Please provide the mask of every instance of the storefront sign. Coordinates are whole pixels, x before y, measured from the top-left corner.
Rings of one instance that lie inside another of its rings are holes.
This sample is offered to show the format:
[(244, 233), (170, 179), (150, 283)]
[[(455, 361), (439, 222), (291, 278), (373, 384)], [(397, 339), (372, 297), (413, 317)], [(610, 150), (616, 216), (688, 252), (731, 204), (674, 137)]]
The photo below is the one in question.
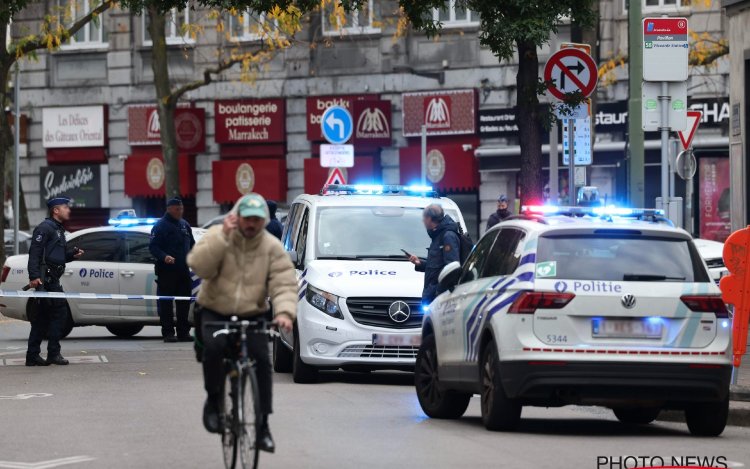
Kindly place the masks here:
[[(479, 174), (477, 161), (471, 148), (476, 148), (479, 142), (476, 137), (463, 137), (449, 143), (432, 144), (428, 138), (426, 176), (428, 184), (441, 191), (473, 191), (479, 187)], [(406, 185), (419, 183), (421, 176), (421, 148), (418, 142), (410, 146), (399, 149), (400, 163), (400, 182)]]
[(392, 106), (391, 101), (385, 100), (369, 100), (367, 101), (354, 101), (352, 114), (354, 119), (355, 127), (352, 143), (356, 145), (364, 145), (386, 147), (391, 146), (392, 142), (391, 126)]
[(215, 109), (216, 129), (215, 138), (217, 143), (225, 144), (260, 143), (279, 143), (285, 141), (285, 124), (286, 116), (284, 99), (247, 99), (243, 100), (221, 100), (215, 102)]
[[(194, 154), (205, 152), (205, 110), (201, 108), (178, 107), (175, 111), (175, 118), (174, 118), (178, 149), (181, 153)], [(143, 105), (133, 105), (128, 108), (128, 144), (132, 146), (152, 146), (161, 144), (160, 125), (158, 112), (155, 106)]]
[(233, 203), (242, 196), (252, 192), (258, 193), (270, 200), (286, 200), (287, 194), (287, 178), (286, 161), (282, 159), (252, 159), (250, 160), (221, 160), (212, 162), (213, 198), (217, 203)]
[(730, 211), (730, 171), (729, 158), (703, 157), (699, 159), (699, 206), (700, 238), (724, 242), (731, 232)]
[(472, 134), (476, 133), (477, 123), (477, 95), (474, 89), (433, 92), (403, 93), (403, 136), (411, 137), (421, 135), (421, 125), (426, 125), (428, 135), (443, 135)]
[[(326, 109), (333, 106), (340, 106), (346, 108), (349, 112), (353, 112), (353, 103), (356, 101), (379, 101), (379, 95), (366, 94), (366, 95), (316, 96), (307, 98), (306, 103), (307, 139), (310, 141), (325, 141), (321, 131), (321, 122), (322, 116)], [(356, 123), (357, 116), (353, 115)]]
[[(125, 162), (124, 172), (125, 194), (129, 197), (165, 197), (165, 192), (166, 169), (159, 149), (139, 148), (137, 147)], [(197, 191), (195, 161), (195, 157), (185, 154), (181, 154), (177, 156), (180, 184), (180, 195), (185, 196), (193, 196)]]
[[(519, 129), (516, 118), (517, 108), (489, 108), (489, 109), (479, 109), (479, 133), (481, 138), (518, 138)], [(540, 122), (539, 125), (540, 133), (547, 138), (549, 133)], [(541, 105), (539, 108), (540, 115), (547, 113), (547, 105)]]
[(42, 116), (43, 138), (43, 148), (49, 148), (102, 147), (106, 145), (105, 140), (105, 106), (82, 106), (80, 107), (64, 107), (44, 108)]
[(49, 166), (40, 168), (40, 202), (42, 207), (46, 207), (46, 201), (50, 198), (60, 196), (66, 196), (71, 198), (71, 206), (78, 208), (105, 208), (109, 206), (109, 174), (107, 165), (79, 165), (73, 166), (67, 165), (65, 166)]

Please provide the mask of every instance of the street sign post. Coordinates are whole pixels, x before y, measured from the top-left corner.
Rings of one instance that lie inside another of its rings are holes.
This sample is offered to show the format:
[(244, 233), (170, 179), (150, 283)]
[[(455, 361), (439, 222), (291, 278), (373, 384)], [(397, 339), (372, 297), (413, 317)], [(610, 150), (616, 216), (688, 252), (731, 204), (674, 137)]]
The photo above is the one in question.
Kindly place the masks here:
[(703, 112), (701, 111), (688, 111), (686, 116), (687, 120), (687, 124), (684, 130), (679, 130), (678, 133), (681, 142), (685, 150), (689, 149), (698, 127), (702, 118)]
[[(662, 83), (658, 82), (643, 82), (642, 93), (642, 103), (643, 107), (642, 120), (642, 126), (644, 131), (651, 132), (659, 131), (661, 127), (661, 109), (659, 104), (662, 93)], [(669, 129), (677, 131), (684, 130), (687, 126), (687, 115), (688, 111), (687, 100), (687, 81), (683, 82), (669, 82), (667, 94), (669, 98), (668, 109), (668, 114)]]
[(572, 123), (573, 129), (574, 143), (571, 147), (575, 149), (574, 153), (574, 161), (576, 166), (591, 165), (593, 161), (591, 147), (591, 118), (587, 116), (586, 118), (576, 119), (563, 119), (563, 164), (569, 165), (570, 133), (569, 127)]
[(353, 132), (353, 118), (347, 109), (341, 106), (331, 106), (324, 111), (321, 120), (321, 128), (324, 138), (331, 144), (338, 145), (346, 143), (351, 137)]
[(346, 176), (344, 172), (341, 168), (331, 168), (328, 178), (326, 181), (325, 185), (335, 185), (333, 184), (346, 185)]
[(322, 167), (327, 168), (349, 168), (354, 166), (354, 146), (347, 144), (340, 145), (320, 144), (320, 162)]

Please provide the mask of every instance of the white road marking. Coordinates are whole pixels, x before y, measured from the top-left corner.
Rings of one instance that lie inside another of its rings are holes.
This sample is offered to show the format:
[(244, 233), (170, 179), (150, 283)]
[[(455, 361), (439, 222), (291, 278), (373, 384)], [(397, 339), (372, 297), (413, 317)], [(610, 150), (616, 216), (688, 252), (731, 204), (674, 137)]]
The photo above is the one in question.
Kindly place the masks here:
[(23, 393), (25, 394), (20, 394), (13, 396), (0, 396), (0, 400), (27, 400), (32, 398), (41, 397), (50, 397), (54, 394), (44, 393)]
[[(84, 356), (78, 356), (66, 357), (71, 364), (82, 364), (105, 363), (109, 362), (107, 358), (103, 355), (86, 355)], [(15, 358), (11, 359), (0, 360), (0, 366), (21, 366), (25, 365), (25, 358)]]
[(96, 458), (85, 456), (74, 456), (72, 457), (62, 458), (53, 460), (43, 461), (33, 463), (29, 463), (6, 461), (0, 461), (0, 468), (11, 469), (49, 469), (72, 464), (94, 461)]
[(5, 352), (0, 353), (0, 356), (14, 355), (16, 354), (23, 353), (27, 350), (25, 349), (20, 349), (22, 350), (17, 350), (13, 351)]

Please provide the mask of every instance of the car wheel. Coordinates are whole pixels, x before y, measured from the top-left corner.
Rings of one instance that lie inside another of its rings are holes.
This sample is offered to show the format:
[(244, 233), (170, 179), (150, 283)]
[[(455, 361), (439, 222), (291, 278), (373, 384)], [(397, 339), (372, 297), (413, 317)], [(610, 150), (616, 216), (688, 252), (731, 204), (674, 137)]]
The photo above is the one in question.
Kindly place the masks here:
[(135, 324), (121, 324), (117, 325), (106, 325), (107, 330), (116, 336), (120, 338), (128, 338), (132, 337), (140, 332), (144, 327), (143, 325)]
[(519, 426), (522, 406), (516, 401), (508, 397), (503, 387), (499, 369), (499, 360), (494, 343), (490, 343), (486, 347), (482, 356), (480, 374), (481, 384), (481, 414), (483, 423), (488, 430), (495, 431), (513, 431)]
[(691, 434), (698, 436), (719, 436), (725, 429), (727, 422), (729, 410), (729, 400), (728, 397), (719, 402), (700, 403), (692, 405), (685, 410), (686, 421)]
[(442, 419), (457, 419), (464, 415), (469, 403), (471, 394), (444, 389), (439, 380), (437, 353), (434, 335), (429, 335), (423, 339), (418, 352), (415, 367), (415, 387), (420, 406), (428, 417)]
[(301, 348), (300, 346), (299, 331), (295, 326), (294, 335), (294, 340), (293, 363), (292, 369), (293, 379), (295, 383), (304, 384), (313, 383), (317, 381), (318, 373), (318, 369), (315, 367), (304, 363), (301, 358), (300, 353)]
[(660, 408), (646, 407), (637, 407), (633, 408), (619, 408), (613, 409), (614, 414), (621, 423), (632, 425), (646, 425), (652, 423), (658, 416), (661, 410)]
[(294, 356), (293, 352), (285, 345), (284, 345), (279, 337), (275, 337), (273, 341), (273, 368), (276, 373), (292, 373)]

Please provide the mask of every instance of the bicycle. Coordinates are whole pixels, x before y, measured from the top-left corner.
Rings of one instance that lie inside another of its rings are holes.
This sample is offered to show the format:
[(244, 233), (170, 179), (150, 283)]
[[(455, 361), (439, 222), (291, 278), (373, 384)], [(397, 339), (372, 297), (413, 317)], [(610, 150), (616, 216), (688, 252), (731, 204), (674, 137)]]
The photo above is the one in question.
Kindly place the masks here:
[(257, 321), (239, 320), (235, 315), (227, 322), (207, 322), (206, 326), (217, 326), (222, 328), (212, 333), (215, 338), (221, 335), (229, 335), (230, 357), (223, 360), (226, 374), (223, 386), (220, 414), (223, 429), (221, 435), (223, 454), (226, 469), (236, 469), (239, 456), (240, 469), (258, 468), (259, 450), (257, 442), (260, 411), (255, 363), (248, 355), (247, 342), (248, 334), (267, 334), (272, 336), (279, 333), (268, 327), (268, 321)]

